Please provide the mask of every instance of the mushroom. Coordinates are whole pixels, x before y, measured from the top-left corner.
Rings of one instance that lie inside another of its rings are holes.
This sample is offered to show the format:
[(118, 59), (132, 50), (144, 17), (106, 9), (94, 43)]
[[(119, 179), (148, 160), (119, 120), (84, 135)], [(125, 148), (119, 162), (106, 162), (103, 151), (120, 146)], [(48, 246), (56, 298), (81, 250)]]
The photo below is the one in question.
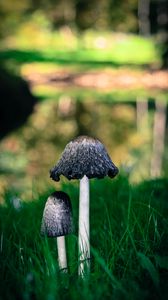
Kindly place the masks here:
[(57, 191), (53, 193), (48, 197), (48, 198), (44, 208), (41, 226), (41, 235), (45, 236), (50, 237), (56, 238), (57, 243), (58, 255), (58, 263), (61, 270), (67, 270), (67, 259), (66, 254), (65, 235), (67, 235), (73, 232), (72, 211), (71, 204), (69, 196), (65, 193), (61, 191)]
[(90, 246), (89, 237), (90, 233), (89, 224), (89, 179), (94, 178), (104, 178), (106, 175), (112, 178), (116, 176), (118, 172), (118, 169), (111, 160), (105, 148), (102, 143), (98, 140), (87, 136), (80, 136), (75, 139), (69, 142), (66, 146), (61, 158), (56, 165), (50, 171), (50, 176), (53, 180), (58, 181), (60, 180), (60, 175), (63, 175), (69, 179), (80, 179), (79, 214), (79, 256), (80, 262), (78, 272), (82, 277), (86, 270), (88, 273), (90, 266)]

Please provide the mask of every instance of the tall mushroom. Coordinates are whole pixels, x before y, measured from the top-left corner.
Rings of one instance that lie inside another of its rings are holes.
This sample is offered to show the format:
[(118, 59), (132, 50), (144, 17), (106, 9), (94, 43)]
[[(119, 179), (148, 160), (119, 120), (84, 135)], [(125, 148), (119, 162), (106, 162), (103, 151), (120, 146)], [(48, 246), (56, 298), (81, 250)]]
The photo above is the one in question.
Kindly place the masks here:
[(58, 181), (60, 180), (60, 175), (63, 175), (69, 179), (79, 179), (80, 181), (79, 218), (79, 256), (80, 260), (79, 269), (79, 275), (83, 275), (86, 270), (88, 273), (90, 266), (90, 246), (89, 237), (90, 233), (89, 224), (89, 179), (94, 178), (104, 178), (106, 175), (112, 178), (116, 176), (118, 172), (118, 169), (111, 160), (105, 148), (102, 143), (98, 140), (87, 136), (80, 136), (75, 139), (71, 141), (67, 144), (61, 157), (56, 166), (53, 167), (50, 171), (50, 176), (53, 180)]
[(56, 238), (57, 243), (58, 255), (58, 263), (61, 270), (67, 270), (67, 259), (66, 255), (65, 236), (73, 232), (72, 211), (71, 204), (69, 196), (65, 193), (61, 191), (57, 191), (57, 192), (52, 193), (48, 198), (44, 208), (41, 226), (41, 234), (44, 236), (52, 237)]

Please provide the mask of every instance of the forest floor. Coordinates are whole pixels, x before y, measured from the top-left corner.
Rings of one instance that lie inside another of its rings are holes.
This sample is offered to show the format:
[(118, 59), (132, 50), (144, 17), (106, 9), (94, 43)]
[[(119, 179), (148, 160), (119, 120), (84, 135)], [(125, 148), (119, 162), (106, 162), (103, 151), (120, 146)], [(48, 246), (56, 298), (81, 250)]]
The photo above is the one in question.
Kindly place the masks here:
[(24, 78), (29, 81), (31, 85), (41, 84), (55, 86), (60, 87), (72, 85), (74, 86), (86, 88), (111, 89), (127, 89), (132, 88), (136, 89), (138, 88), (149, 89), (153, 89), (168, 90), (168, 70), (132, 70), (127, 68), (117, 69), (109, 69), (85, 71), (75, 71), (66, 69), (54, 70), (47, 72), (41, 71), (35, 68), (32, 73), (32, 68), (27, 68), (23, 73)]

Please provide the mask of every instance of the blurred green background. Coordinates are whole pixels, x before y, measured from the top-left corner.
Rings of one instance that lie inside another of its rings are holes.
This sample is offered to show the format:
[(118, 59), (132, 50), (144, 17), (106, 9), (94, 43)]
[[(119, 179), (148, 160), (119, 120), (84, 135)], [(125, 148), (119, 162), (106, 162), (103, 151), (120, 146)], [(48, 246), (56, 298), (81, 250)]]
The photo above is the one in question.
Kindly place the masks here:
[(130, 0), (126, 2), (114, 0), (88, 1), (77, 0), (51, 1), (32, 1), (28, 0), (18, 1), (6, 1), (0, 0), (0, 35), (1, 39), (0, 48), (1, 67), (0, 71), (1, 91), (1, 112), (0, 175), (1, 179), (0, 192), (2, 200), (4, 191), (10, 187), (19, 190), (25, 199), (25, 194), (31, 197), (32, 189), (43, 189), (52, 184), (48, 178), (48, 171), (58, 159), (61, 152), (68, 141), (75, 136), (82, 134), (92, 135), (99, 138), (106, 146), (115, 163), (135, 181), (162, 175), (166, 176), (168, 167), (166, 151), (167, 147), (166, 135), (167, 131), (166, 122), (168, 93), (167, 57), (167, 1), (144, 1)]
[[(92, 0), (0, 0), (0, 194), (0, 238), (2, 299), (97, 299), (166, 299), (168, 280), (168, 221), (167, 217), (168, 135), (168, 69), (168, 2), (164, 0)], [(120, 172), (116, 179), (91, 180), (91, 277), (83, 283), (77, 276), (78, 181), (69, 181), (62, 177), (60, 182), (56, 184), (49, 179), (49, 170), (58, 160), (66, 144), (77, 135), (90, 135), (101, 140)], [(67, 239), (70, 274), (66, 276), (60, 274), (58, 268), (55, 241), (40, 238), (40, 223), (45, 202), (49, 194), (56, 189), (62, 189), (70, 195), (74, 213), (75, 233)]]

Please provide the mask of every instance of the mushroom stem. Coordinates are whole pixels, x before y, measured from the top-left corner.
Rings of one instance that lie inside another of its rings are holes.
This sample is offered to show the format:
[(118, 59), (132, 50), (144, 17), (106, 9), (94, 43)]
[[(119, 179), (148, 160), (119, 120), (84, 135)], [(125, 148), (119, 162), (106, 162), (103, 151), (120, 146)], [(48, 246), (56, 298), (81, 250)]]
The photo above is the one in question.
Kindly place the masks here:
[(58, 262), (60, 270), (62, 270), (66, 272), (67, 270), (67, 264), (66, 249), (65, 240), (65, 236), (60, 236), (56, 238), (57, 243), (58, 255)]
[(84, 273), (88, 273), (90, 268), (90, 244), (89, 237), (90, 233), (89, 224), (89, 180), (88, 178), (85, 174), (84, 176), (80, 181), (80, 185), (79, 206), (79, 265), (78, 274), (83, 277)]

